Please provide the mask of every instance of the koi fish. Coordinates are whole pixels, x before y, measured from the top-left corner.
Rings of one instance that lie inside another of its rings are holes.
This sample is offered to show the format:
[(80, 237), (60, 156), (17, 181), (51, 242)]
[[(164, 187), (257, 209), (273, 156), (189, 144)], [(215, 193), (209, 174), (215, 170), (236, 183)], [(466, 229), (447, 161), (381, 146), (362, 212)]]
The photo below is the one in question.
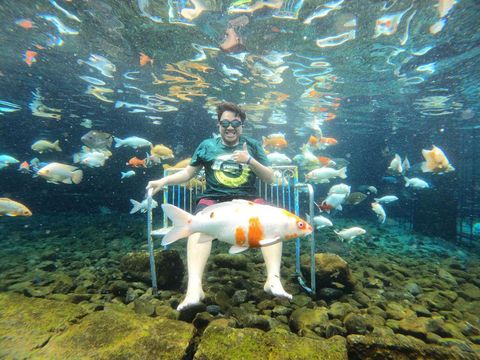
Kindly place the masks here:
[(380, 223), (384, 223), (386, 219), (386, 214), (384, 209), (381, 204), (377, 202), (372, 202), (374, 203), (371, 203), (372, 210), (375, 212)]
[(9, 216), (31, 216), (32, 212), (24, 205), (8, 198), (0, 198), (0, 216), (6, 215)]
[(27, 50), (25, 53), (24, 58), (24, 62), (29, 66), (30, 66), (37, 61), (36, 58), (36, 56), (39, 54), (36, 52), (31, 50)]
[(365, 230), (359, 227), (350, 227), (352, 228), (347, 228), (340, 231), (339, 232), (335, 231), (335, 232), (342, 240), (343, 241), (351, 242), (355, 237), (365, 234), (366, 232)]
[(16, 21), (15, 20), (15, 24), (27, 30), (31, 29), (34, 27), (34, 23), (31, 20), (27, 19), (20, 19)]
[(144, 66), (148, 64), (149, 63), (153, 65), (153, 59), (151, 58), (147, 55), (143, 53), (140, 53), (140, 57), (139, 60), (140, 66)]
[(439, 148), (433, 145), (432, 150), (427, 150), (423, 149), (422, 154), (426, 161), (422, 163), (422, 172), (431, 172), (437, 174), (450, 172), (456, 170), (450, 163), (443, 151)]
[(170, 204), (162, 204), (164, 213), (173, 221), (173, 227), (163, 238), (162, 245), (171, 244), (179, 239), (187, 237), (194, 233), (199, 232), (207, 235), (200, 238), (199, 242), (207, 242), (216, 239), (232, 245), (229, 250), (230, 254), (238, 253), (253, 247), (260, 247), (272, 245), (279, 242), (306, 236), (312, 232), (312, 226), (297, 216), (283, 209), (267, 205), (263, 205), (244, 200), (235, 200), (224, 202), (209, 206), (196, 215), (192, 215)]
[(147, 159), (143, 159), (143, 160), (136, 157), (133, 157), (125, 164), (135, 168), (142, 167), (147, 167)]

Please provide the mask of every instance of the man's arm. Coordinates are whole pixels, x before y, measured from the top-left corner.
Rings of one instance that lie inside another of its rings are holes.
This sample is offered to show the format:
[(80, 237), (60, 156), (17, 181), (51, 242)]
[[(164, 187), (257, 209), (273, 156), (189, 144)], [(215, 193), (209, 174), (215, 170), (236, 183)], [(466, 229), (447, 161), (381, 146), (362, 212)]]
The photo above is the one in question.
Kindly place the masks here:
[(273, 170), (269, 167), (262, 164), (251, 156), (248, 151), (246, 141), (243, 145), (243, 151), (238, 150), (234, 152), (233, 159), (234, 160), (240, 163), (247, 163), (255, 174), (264, 182), (270, 184), (274, 182), (274, 174)]
[(259, 178), (264, 182), (270, 184), (274, 182), (274, 173), (272, 169), (271, 168), (264, 165), (259, 162), (252, 157), (249, 163), (250, 167)]
[(187, 167), (177, 172), (160, 179), (149, 182), (146, 188), (147, 190), (151, 189), (153, 190), (152, 195), (154, 195), (164, 188), (163, 187), (170, 185), (175, 185), (182, 184), (187, 182), (191, 179), (199, 172), (200, 168), (199, 166), (195, 167), (195, 166), (188, 165)]

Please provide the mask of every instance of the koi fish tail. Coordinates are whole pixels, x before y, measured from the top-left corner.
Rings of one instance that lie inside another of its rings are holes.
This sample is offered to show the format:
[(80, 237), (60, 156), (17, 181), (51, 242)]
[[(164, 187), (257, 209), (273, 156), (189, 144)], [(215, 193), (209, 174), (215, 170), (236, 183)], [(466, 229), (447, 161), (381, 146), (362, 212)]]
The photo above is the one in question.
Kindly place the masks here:
[(170, 244), (182, 238), (187, 237), (193, 233), (191, 229), (191, 223), (194, 216), (183, 210), (173, 205), (169, 204), (163, 204), (162, 208), (166, 215), (173, 223), (173, 227), (164, 237), (162, 241), (163, 246)]

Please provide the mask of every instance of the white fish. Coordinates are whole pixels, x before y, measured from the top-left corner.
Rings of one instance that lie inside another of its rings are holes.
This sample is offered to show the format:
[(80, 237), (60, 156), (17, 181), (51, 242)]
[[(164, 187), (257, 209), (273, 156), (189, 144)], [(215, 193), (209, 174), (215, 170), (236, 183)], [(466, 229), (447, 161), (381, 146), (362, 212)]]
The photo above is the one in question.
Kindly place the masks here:
[(86, 128), (92, 128), (93, 124), (92, 120), (88, 119), (84, 119), (80, 124), (82, 126)]
[(326, 199), (322, 201), (321, 206), (319, 206), (320, 211), (325, 211), (330, 214), (330, 210), (335, 209), (339, 211), (342, 211), (342, 205), (345, 201), (348, 196), (347, 194), (338, 194), (334, 193), (329, 195), (328, 195)]
[(306, 181), (310, 181), (316, 183), (328, 183), (331, 178), (339, 177), (343, 179), (347, 178), (346, 172), (347, 168), (345, 167), (338, 170), (331, 168), (327, 167), (318, 168), (313, 170), (306, 175)]
[(273, 152), (267, 155), (267, 156), (272, 165), (287, 165), (291, 163), (292, 161), (287, 155), (277, 152)]
[(410, 163), (407, 157), (405, 157), (402, 163), (403, 171), (405, 174), (411, 167)]
[(39, 140), (32, 144), (30, 148), (34, 151), (41, 153), (53, 151), (62, 151), (59, 144), (59, 140), (57, 140), (53, 143), (49, 141), (45, 140)]
[(387, 204), (398, 200), (399, 198), (393, 195), (389, 195), (379, 198), (374, 198), (375, 202), (382, 204)]
[[(130, 199), (130, 201), (133, 206), (130, 212), (130, 214), (133, 214), (139, 211), (143, 213), (147, 212), (148, 208), (148, 200), (146, 199), (144, 199), (141, 203), (133, 199)], [(152, 209), (158, 207), (158, 203), (154, 200), (152, 198)]]
[(347, 198), (350, 194), (351, 190), (351, 186), (349, 186), (343, 183), (332, 186), (329, 190), (328, 195), (335, 194), (345, 194)]
[(401, 173), (403, 172), (402, 163), (401, 157), (397, 154), (396, 153), (394, 158), (391, 162), (388, 168), (389, 171), (396, 173)]
[(381, 204), (377, 203), (378, 202), (374, 202), (372, 203), (371, 204), (372, 209), (376, 214), (378, 219), (382, 224), (385, 222), (386, 218), (386, 213), (384, 209)]
[(259, 247), (271, 245), (279, 242), (305, 236), (312, 232), (312, 227), (305, 221), (293, 214), (283, 209), (271, 206), (258, 204), (244, 200), (235, 200), (228, 202), (223, 202), (208, 207), (196, 215), (192, 215), (170, 204), (163, 204), (162, 207), (165, 213), (173, 222), (173, 229), (163, 238), (162, 245), (167, 245), (197, 232), (207, 235), (201, 239), (202, 243), (216, 239), (231, 244), (230, 253), (239, 253), (251, 247)]
[(344, 242), (345, 240), (348, 242), (352, 241), (355, 237), (365, 234), (366, 232), (365, 230), (359, 227), (352, 227), (350, 228), (344, 229), (338, 232), (336, 230), (335, 232)]
[[(313, 221), (313, 225), (314, 225), (316, 229), (320, 229), (324, 227), (328, 227), (333, 226), (333, 223), (327, 218), (323, 216), (319, 215), (318, 216), (314, 216)], [(311, 222), (311, 220), (308, 214), (306, 216), (309, 223)]]
[(20, 161), (11, 156), (7, 155), (0, 155), (0, 169), (2, 169), (6, 167), (11, 164), (16, 164)]
[(135, 149), (142, 147), (152, 147), (153, 145), (151, 142), (145, 139), (138, 137), (134, 136), (123, 139), (121, 139), (116, 137), (114, 138), (115, 142), (115, 148), (118, 148), (122, 146), (126, 146), (131, 147)]
[(19, 202), (12, 200), (8, 198), (0, 198), (0, 216), (6, 215), (15, 217), (16, 216), (31, 216), (32, 212), (23, 204)]
[(74, 166), (69, 165), (60, 163), (52, 162), (41, 168), (37, 173), (40, 176), (46, 179), (48, 182), (56, 184), (62, 183), (69, 184), (78, 184), (82, 181), (83, 175), (83, 171)]
[(425, 181), (421, 179), (417, 178), (410, 178), (404, 177), (405, 182), (405, 187), (410, 187), (416, 189), (423, 189), (428, 188), (430, 187), (428, 183)]
[(136, 175), (135, 171), (131, 170), (130, 170), (126, 172), (121, 172), (121, 179), (128, 178), (129, 178)]

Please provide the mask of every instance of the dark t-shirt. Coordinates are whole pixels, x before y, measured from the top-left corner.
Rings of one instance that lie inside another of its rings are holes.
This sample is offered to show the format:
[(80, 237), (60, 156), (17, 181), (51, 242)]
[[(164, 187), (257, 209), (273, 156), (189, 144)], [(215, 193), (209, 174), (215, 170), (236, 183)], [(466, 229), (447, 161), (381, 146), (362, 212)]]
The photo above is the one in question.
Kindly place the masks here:
[(260, 163), (266, 166), (270, 166), (269, 161), (260, 143), (253, 139), (245, 136), (241, 136), (237, 145), (232, 148), (223, 144), (221, 137), (207, 139), (200, 143), (192, 157), (190, 165), (196, 167), (203, 166), (205, 170), (206, 184), (206, 191), (197, 199), (204, 198), (218, 199), (221, 198), (251, 198), (258, 197), (258, 192), (255, 185), (257, 177), (247, 164), (240, 164), (231, 159), (234, 151), (243, 150), (243, 143), (246, 142), (249, 153), (252, 157)]

